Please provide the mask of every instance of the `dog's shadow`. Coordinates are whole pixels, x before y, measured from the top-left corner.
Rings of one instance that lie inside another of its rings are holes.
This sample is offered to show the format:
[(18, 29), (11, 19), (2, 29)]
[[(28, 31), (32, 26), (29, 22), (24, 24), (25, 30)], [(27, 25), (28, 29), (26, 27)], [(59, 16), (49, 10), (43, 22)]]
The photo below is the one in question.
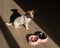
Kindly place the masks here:
[(9, 23), (11, 23), (12, 21), (12, 24), (14, 20), (18, 17), (21, 16), (18, 12), (18, 9), (11, 9), (12, 13), (13, 12), (11, 16), (10, 17), (10, 22)]

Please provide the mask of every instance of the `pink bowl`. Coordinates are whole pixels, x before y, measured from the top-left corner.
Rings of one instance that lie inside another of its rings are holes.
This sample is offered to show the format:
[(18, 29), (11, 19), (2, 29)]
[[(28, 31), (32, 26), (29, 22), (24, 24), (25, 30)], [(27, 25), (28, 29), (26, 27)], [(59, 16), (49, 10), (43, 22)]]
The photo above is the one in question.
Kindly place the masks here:
[(28, 39), (29, 40), (29, 44), (32, 45), (37, 45), (40, 41), (39, 37), (35, 35), (31, 35)]

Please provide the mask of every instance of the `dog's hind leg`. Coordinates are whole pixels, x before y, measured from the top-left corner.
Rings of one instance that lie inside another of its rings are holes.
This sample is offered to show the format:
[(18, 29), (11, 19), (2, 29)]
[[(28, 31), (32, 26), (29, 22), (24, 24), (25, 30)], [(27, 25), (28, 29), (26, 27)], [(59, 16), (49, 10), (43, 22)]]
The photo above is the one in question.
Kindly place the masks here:
[(13, 24), (15, 28), (21, 28), (20, 24), (16, 22), (13, 23), (15, 24)]

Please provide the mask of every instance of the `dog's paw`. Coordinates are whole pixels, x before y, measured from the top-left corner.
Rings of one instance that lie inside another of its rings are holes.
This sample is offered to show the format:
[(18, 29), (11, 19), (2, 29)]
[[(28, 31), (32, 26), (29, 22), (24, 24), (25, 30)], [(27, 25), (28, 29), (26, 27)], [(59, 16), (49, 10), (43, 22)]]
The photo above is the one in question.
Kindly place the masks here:
[(29, 29), (29, 27), (26, 27), (26, 29)]

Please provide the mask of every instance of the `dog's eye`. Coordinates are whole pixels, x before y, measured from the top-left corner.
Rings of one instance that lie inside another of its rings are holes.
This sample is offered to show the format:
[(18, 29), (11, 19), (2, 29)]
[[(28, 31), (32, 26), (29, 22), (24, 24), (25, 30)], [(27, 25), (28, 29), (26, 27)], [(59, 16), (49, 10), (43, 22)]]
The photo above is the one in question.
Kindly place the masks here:
[(31, 13), (34, 15), (34, 12)]
[(29, 13), (27, 13), (26, 16), (28, 18), (30, 18), (31, 17)]

